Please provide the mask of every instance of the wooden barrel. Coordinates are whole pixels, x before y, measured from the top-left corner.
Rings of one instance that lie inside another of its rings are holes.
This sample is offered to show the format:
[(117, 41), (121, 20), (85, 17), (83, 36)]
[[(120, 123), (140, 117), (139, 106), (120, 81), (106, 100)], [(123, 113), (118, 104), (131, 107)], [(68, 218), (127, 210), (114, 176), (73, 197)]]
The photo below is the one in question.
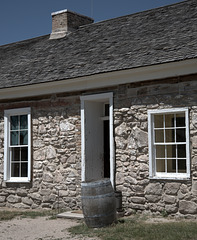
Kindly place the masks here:
[(87, 182), (82, 182), (81, 186), (82, 192), (82, 208), (84, 216), (85, 222), (86, 223), (88, 227), (97, 228), (104, 227), (111, 224), (116, 221), (116, 203), (114, 191), (112, 187), (110, 179), (100, 179), (102, 180)]

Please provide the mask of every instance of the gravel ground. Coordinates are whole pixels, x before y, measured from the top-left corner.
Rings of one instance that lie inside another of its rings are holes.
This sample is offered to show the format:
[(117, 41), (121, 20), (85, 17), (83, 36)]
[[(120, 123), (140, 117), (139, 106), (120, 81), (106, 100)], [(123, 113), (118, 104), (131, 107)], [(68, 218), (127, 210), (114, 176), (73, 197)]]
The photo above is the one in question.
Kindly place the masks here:
[(76, 236), (74, 237), (69, 233), (67, 229), (80, 223), (76, 220), (57, 218), (59, 219), (54, 219), (52, 220), (47, 217), (39, 217), (35, 219), (27, 218), (22, 218), (18, 217), (9, 221), (4, 221), (0, 222), (0, 240), (66, 240), (70, 239), (75, 240), (98, 240), (98, 238), (92, 238)]

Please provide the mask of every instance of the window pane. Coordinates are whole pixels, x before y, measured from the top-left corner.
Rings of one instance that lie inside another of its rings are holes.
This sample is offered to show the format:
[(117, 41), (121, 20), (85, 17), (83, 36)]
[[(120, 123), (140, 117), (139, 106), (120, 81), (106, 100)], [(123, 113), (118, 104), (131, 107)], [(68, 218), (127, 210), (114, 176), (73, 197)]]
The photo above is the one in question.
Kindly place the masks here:
[(181, 159), (181, 161), (179, 158), (178, 163), (178, 172), (182, 173), (186, 173), (186, 160), (184, 159), (185, 160)]
[(158, 143), (158, 142), (163, 143), (164, 141), (164, 134), (163, 130), (155, 130), (155, 142)]
[(21, 177), (27, 177), (28, 175), (28, 164), (26, 163), (21, 163)]
[(155, 115), (154, 118), (155, 128), (163, 128), (163, 115)]
[(14, 145), (18, 145), (18, 131), (13, 131), (15, 132), (11, 132), (11, 145), (13, 146)]
[(165, 133), (166, 142), (174, 142), (174, 137), (175, 133), (174, 129), (167, 129), (166, 128)]
[(27, 115), (21, 115), (20, 118), (20, 129), (28, 129), (28, 124)]
[(176, 129), (176, 141), (179, 142), (185, 142), (186, 140), (186, 138), (185, 129)]
[(19, 177), (20, 165), (19, 163), (12, 163), (11, 166), (11, 177)]
[(20, 148), (16, 147), (14, 148), (12, 148), (11, 151), (11, 161), (20, 161)]
[(165, 146), (167, 147), (167, 158), (175, 158), (176, 156), (176, 145), (169, 145)]
[(165, 146), (163, 146), (159, 145), (159, 147), (157, 144), (156, 149), (156, 158), (165, 158)]
[(165, 127), (174, 127), (174, 114), (166, 114), (165, 117)]
[(177, 145), (178, 157), (179, 158), (186, 158), (186, 145)]
[(167, 172), (170, 173), (175, 173), (176, 171), (176, 159), (168, 159), (167, 162)]
[(157, 159), (156, 162), (156, 171), (159, 172), (165, 172), (165, 159)]
[(179, 113), (181, 114), (176, 114), (176, 127), (185, 127), (185, 114), (183, 113)]
[(21, 161), (28, 161), (28, 148), (26, 147), (22, 147), (21, 150)]
[(11, 116), (10, 118), (11, 124), (10, 122), (11, 126), (11, 130), (18, 130), (19, 129), (19, 125), (18, 116)]
[(28, 143), (28, 131), (21, 131), (20, 134), (20, 144), (23, 145), (27, 145)]

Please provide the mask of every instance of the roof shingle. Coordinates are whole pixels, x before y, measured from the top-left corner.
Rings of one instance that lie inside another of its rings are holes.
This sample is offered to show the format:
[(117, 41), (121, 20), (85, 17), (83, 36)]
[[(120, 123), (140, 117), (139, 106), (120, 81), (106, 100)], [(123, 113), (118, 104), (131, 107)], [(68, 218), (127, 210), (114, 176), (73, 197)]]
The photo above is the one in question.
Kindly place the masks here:
[(61, 39), (49, 40), (49, 35), (7, 45), (0, 46), (0, 88), (4, 88), (67, 79), (120, 70), (140, 67), (195, 58), (197, 57), (197, 0), (189, 0), (177, 4), (126, 16), (101, 22), (90, 24), (82, 27)]

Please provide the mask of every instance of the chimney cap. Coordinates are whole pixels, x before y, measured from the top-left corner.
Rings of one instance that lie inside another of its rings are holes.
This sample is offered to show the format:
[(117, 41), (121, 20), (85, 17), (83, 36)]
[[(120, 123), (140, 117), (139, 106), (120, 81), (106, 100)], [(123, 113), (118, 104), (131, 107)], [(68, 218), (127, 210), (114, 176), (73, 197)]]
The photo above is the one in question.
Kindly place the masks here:
[(67, 9), (64, 9), (59, 11), (53, 12), (51, 13), (51, 17), (52, 16), (64, 13), (71, 13), (82, 17), (87, 18), (93, 21), (94, 21), (94, 19), (85, 15), (81, 14), (78, 13)]
[(63, 9), (65, 10), (62, 10), (54, 12), (51, 13), (52, 16), (55, 15), (63, 13), (68, 12), (68, 9)]

